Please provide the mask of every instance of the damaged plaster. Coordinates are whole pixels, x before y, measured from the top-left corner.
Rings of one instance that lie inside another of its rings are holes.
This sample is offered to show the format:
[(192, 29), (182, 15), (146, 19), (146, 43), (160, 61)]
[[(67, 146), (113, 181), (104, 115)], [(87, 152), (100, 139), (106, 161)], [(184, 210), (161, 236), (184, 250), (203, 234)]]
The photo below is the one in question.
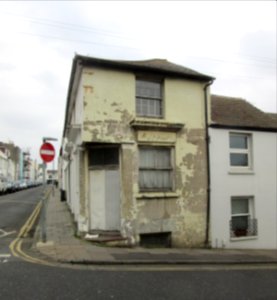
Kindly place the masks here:
[[(104, 143), (120, 145), (120, 184), (121, 234), (128, 239), (130, 246), (138, 243), (140, 234), (149, 233), (172, 232), (172, 246), (177, 247), (198, 247), (204, 245), (207, 196), (207, 174), (205, 141), (203, 84), (182, 79), (164, 79), (164, 108), (165, 114), (163, 119), (139, 118), (145, 129), (129, 125), (136, 119), (135, 108), (135, 78), (134, 73), (96, 68), (91, 71), (87, 67), (83, 74), (83, 106), (84, 114), (82, 128), (82, 142), (87, 143)], [(169, 193), (140, 193), (138, 184), (139, 172), (138, 152), (141, 145), (165, 147), (170, 147), (173, 152), (174, 169), (173, 174), (174, 190)], [(81, 207), (82, 215), (87, 215), (89, 195), (85, 196), (81, 193)], [(83, 172), (85, 185), (84, 189), (89, 192), (89, 172)], [(84, 160), (86, 169), (88, 162)]]

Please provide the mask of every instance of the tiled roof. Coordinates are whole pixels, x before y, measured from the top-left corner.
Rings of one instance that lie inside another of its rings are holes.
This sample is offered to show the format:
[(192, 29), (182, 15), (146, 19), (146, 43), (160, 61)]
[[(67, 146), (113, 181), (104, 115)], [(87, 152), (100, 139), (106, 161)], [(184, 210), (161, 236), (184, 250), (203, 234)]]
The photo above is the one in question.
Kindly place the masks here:
[(202, 74), (189, 68), (171, 62), (165, 59), (149, 59), (151, 60), (133, 61), (121, 61), (122, 63), (126, 63), (135, 66), (140, 66), (144, 67), (151, 68), (168, 72), (169, 71), (185, 74), (200, 76), (202, 76), (205, 74)]
[(277, 125), (277, 113), (266, 113), (269, 117), (273, 118), (274, 121)]
[(124, 69), (129, 69), (139, 71), (149, 71), (171, 75), (179, 76), (202, 80), (207, 81), (214, 79), (213, 77), (203, 74), (186, 67), (171, 62), (164, 59), (155, 59), (135, 61), (127, 60), (110, 60), (79, 55), (76, 55), (75, 59), (79, 59), (83, 64), (99, 65), (113, 68)]
[(211, 126), (220, 126), (241, 128), (262, 129), (277, 130), (277, 122), (276, 113), (274, 119), (274, 114), (266, 113), (260, 110), (245, 100), (240, 98), (235, 98), (223, 96), (213, 95), (211, 97), (212, 122)]

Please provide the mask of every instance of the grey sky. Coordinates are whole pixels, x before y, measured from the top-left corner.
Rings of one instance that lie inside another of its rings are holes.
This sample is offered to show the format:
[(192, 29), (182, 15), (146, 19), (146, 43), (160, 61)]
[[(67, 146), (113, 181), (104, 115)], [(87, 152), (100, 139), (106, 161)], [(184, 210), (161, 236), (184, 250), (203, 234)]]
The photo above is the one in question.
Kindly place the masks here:
[(211, 89), (212, 93), (243, 98), (265, 111), (276, 113), (276, 1), (270, 1), (121, 1), (46, 1), (17, 1), (0, 1), (0, 141), (11, 141), (23, 148), (31, 148), (32, 157), (40, 161), (38, 152), (43, 135), (59, 138), (59, 142), (55, 144), (57, 151), (62, 134), (66, 98), (72, 59), (75, 53), (111, 59), (126, 59), (137, 60), (153, 58), (163, 58), (217, 78)]

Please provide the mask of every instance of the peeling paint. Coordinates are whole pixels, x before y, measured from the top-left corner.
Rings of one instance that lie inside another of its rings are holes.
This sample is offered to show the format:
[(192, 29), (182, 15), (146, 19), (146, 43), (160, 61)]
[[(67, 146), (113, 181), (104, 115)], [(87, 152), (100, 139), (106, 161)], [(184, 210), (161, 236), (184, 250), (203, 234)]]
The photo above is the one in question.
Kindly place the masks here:
[(133, 244), (135, 243), (136, 229), (136, 219), (137, 209), (135, 200), (133, 196), (133, 187), (132, 180), (134, 164), (134, 147), (126, 146), (124, 145), (121, 150), (122, 151), (121, 158), (121, 183), (122, 181), (121, 190), (121, 213), (123, 217), (122, 222), (122, 232), (124, 236), (128, 237), (129, 243)]
[(88, 85), (84, 85), (83, 88), (84, 88), (84, 92), (85, 94), (92, 93), (93, 93), (93, 87)]
[[(133, 245), (139, 241), (139, 234), (153, 232), (171, 232), (173, 245), (177, 247), (198, 247), (203, 245), (205, 237), (206, 201), (207, 195), (206, 189), (207, 179), (205, 156), (205, 131), (203, 125), (204, 102), (202, 85), (183, 80), (171, 79), (165, 79), (165, 119), (151, 119), (151, 122), (161, 123), (165, 121), (169, 124), (185, 124), (185, 127), (176, 132), (158, 131), (153, 129), (141, 130), (134, 129), (130, 126), (130, 122), (135, 119), (135, 78), (133, 73), (103, 70), (95, 68), (93, 73), (88, 70), (84, 74), (84, 118), (82, 136), (83, 142), (115, 143), (121, 145), (120, 165), (121, 181), (121, 233), (128, 238), (129, 245)], [(140, 144), (156, 146), (169, 146), (174, 149), (176, 165), (174, 165), (174, 176), (175, 196), (146, 199), (139, 193), (138, 180), (139, 175), (138, 160), (138, 148)], [(140, 198), (135, 197), (140, 194)]]
[[(84, 134), (90, 133), (89, 141), (98, 141), (100, 140), (108, 142), (112, 142), (116, 143), (133, 140), (133, 138), (130, 126), (126, 126), (126, 122), (115, 120), (110, 120), (108, 119), (104, 121), (98, 121), (94, 122), (90, 121), (84, 121)], [(130, 119), (129, 113), (124, 112), (121, 117), (122, 120)]]

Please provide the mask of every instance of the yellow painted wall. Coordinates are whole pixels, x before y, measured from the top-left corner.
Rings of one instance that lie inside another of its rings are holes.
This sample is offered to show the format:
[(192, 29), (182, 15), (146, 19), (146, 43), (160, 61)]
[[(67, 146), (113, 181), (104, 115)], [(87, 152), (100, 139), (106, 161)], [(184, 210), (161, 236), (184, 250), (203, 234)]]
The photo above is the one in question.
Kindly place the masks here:
[[(155, 131), (136, 131), (128, 124), (135, 118), (141, 120), (143, 119), (135, 117), (135, 75), (130, 72), (112, 71), (96, 68), (85, 68), (82, 75), (84, 104), (84, 119), (82, 135), (83, 142), (121, 143), (121, 217), (122, 233), (128, 237), (130, 242), (138, 242), (140, 233), (171, 231), (172, 235), (173, 246), (180, 247), (202, 247), (205, 239), (207, 189), (206, 154), (205, 143), (204, 100), (203, 84), (181, 79), (164, 79), (164, 119), (150, 119), (154, 122), (168, 122), (184, 124), (184, 128), (175, 133), (170, 133)], [(139, 194), (138, 183), (138, 147), (141, 144), (173, 146), (176, 164), (175, 171), (175, 191), (166, 195), (149, 193)]]
[(133, 74), (114, 71), (109, 71), (98, 69), (84, 69), (83, 76), (84, 102), (84, 113), (83, 136), (82, 134), (83, 141), (90, 142), (94, 141), (111, 142), (127, 142), (132, 140), (129, 122), (134, 118), (135, 110), (135, 103), (133, 100), (135, 97), (135, 80)]
[(187, 128), (199, 128), (204, 127), (204, 108), (203, 104), (204, 102), (203, 85), (192, 81), (188, 81), (177, 79), (166, 79), (165, 82), (164, 92), (165, 98), (165, 118), (167, 121), (184, 123)]

